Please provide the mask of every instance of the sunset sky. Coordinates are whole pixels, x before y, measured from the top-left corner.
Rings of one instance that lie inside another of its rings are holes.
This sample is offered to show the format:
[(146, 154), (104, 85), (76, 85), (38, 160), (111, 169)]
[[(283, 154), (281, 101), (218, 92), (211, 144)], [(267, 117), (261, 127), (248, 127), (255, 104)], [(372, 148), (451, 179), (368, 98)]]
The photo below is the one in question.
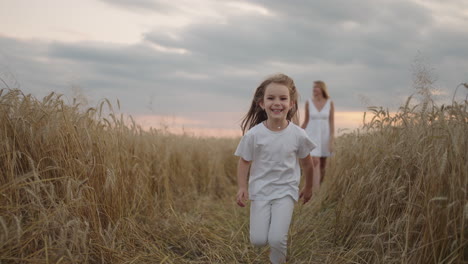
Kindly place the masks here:
[(273, 73), (282, 72), (291, 76), (295, 81), (301, 95), (301, 110), (305, 100), (311, 96), (312, 81), (321, 79), (326, 82), (336, 107), (338, 128), (356, 128), (361, 121), (366, 106), (377, 105), (395, 109), (406, 97), (416, 91), (412, 88), (413, 68), (416, 58), (429, 68), (435, 80), (436, 96), (439, 101), (450, 99), (457, 84), (468, 81), (468, 0), (413, 0), (299, 1), (261, 0), (257, 1), (173, 0), (82, 0), (78, 1), (56, 0), (0, 1), (0, 77), (11, 88), (19, 88), (38, 97), (44, 96), (53, 91), (65, 94), (68, 99), (79, 95), (88, 106), (95, 106), (101, 99), (120, 100), (122, 112), (132, 115), (144, 127), (167, 125), (180, 132), (184, 130), (197, 135), (240, 135), (239, 120), (247, 110), (254, 90), (265, 77)]

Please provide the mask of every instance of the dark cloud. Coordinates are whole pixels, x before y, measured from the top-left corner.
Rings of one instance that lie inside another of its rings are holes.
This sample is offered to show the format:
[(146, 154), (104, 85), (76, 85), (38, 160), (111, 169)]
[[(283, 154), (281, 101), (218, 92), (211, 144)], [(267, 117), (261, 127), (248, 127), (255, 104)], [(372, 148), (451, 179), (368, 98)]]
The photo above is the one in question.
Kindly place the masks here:
[[(409, 46), (418, 41), (418, 30), (432, 23), (429, 15), (423, 12), (424, 8), (405, 2), (391, 2), (383, 6), (369, 4), (366, 11), (359, 6), (365, 6), (363, 1), (355, 1), (349, 4), (327, 3), (319, 2), (306, 2), (301, 5), (294, 5), (284, 2), (266, 2), (268, 9), (279, 16), (232, 16), (223, 24), (196, 24), (188, 27), (178, 34), (178, 38), (173, 38), (158, 30), (146, 34), (145, 39), (160, 45), (187, 49), (206, 60), (216, 63), (233, 63), (241, 65), (252, 65), (267, 61), (276, 60), (300, 63), (308, 63), (323, 60), (341, 63), (360, 62), (373, 66), (384, 66), (388, 63), (392, 68), (396, 64), (388, 54), (405, 52)], [(401, 13), (403, 17), (399, 17), (387, 9)], [(407, 10), (414, 10), (410, 19), (404, 19), (411, 12)], [(337, 6), (341, 8), (332, 8)]]

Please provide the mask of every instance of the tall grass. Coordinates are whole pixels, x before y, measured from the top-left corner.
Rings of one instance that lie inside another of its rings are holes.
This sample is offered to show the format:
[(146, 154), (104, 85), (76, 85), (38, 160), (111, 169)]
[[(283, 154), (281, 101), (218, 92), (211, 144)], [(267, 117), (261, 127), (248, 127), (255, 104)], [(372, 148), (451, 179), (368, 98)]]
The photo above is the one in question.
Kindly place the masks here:
[(334, 229), (337, 244), (346, 249), (352, 249), (337, 255), (347, 258), (352, 253), (350, 260), (360, 263), (461, 263), (468, 260), (468, 171), (468, 121), (467, 102), (439, 107), (432, 105), (426, 100), (410, 109), (410, 97), (406, 104), (393, 116), (381, 108), (371, 108), (373, 115), (371, 122), (364, 126), (364, 133), (355, 133), (343, 136), (339, 143), (339, 153), (330, 169), (332, 178), (328, 187), (326, 199), (335, 205), (335, 222)]
[(62, 260), (66, 262), (116, 262), (131, 259), (147, 251), (155, 259), (164, 259), (172, 251), (163, 247), (170, 247), (172, 236), (166, 229), (179, 228), (172, 219), (167, 219), (175, 207), (190, 208), (194, 199), (206, 195), (216, 198), (226, 196), (225, 191), (234, 184), (235, 163), (232, 154), (234, 144), (233, 140), (201, 139), (171, 135), (157, 130), (143, 131), (134, 123), (127, 125), (123, 118), (112, 113), (103, 117), (103, 108), (112, 106), (105, 100), (96, 109), (92, 108), (84, 112), (80, 111), (78, 105), (67, 106), (59, 96), (52, 94), (40, 101), (17, 90), (3, 90), (0, 98), (1, 150), (0, 169), (1, 197), (0, 230), (1, 256), (3, 260), (41, 262), (54, 262)]
[[(173, 135), (160, 130), (144, 131), (136, 124), (115, 113), (106, 99), (95, 108), (83, 110), (76, 104), (67, 105), (59, 95), (52, 94), (40, 101), (17, 90), (2, 90), (0, 98), (0, 257), (3, 263), (267, 263), (266, 250), (254, 250), (248, 244), (248, 210), (236, 207), (233, 199), (236, 189), (235, 176), (236, 158), (232, 155), (239, 139), (199, 138)], [(331, 159), (325, 184), (309, 205), (297, 205), (291, 229), (289, 259), (293, 263), (467, 263), (468, 239), (468, 114), (466, 101), (447, 106), (436, 106), (427, 101), (413, 107), (409, 100), (394, 116), (379, 108), (372, 109), (373, 118), (362, 129), (338, 138), (336, 155)]]

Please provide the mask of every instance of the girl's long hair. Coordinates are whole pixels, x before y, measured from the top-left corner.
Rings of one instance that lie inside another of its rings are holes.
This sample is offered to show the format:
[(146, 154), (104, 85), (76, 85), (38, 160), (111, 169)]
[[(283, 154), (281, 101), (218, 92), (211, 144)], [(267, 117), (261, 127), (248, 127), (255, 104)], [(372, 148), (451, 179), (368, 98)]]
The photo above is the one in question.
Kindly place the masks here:
[(262, 122), (267, 120), (267, 115), (265, 111), (260, 107), (259, 103), (264, 99), (265, 89), (269, 84), (274, 83), (285, 85), (289, 89), (290, 99), (293, 103), (292, 107), (287, 114), (287, 120), (297, 124), (299, 120), (298, 113), (298, 106), (297, 104), (299, 97), (296, 87), (293, 80), (288, 76), (284, 74), (276, 74), (271, 76), (265, 80), (258, 86), (256, 90), (249, 110), (242, 120), (241, 124), (241, 128), (244, 135), (249, 129)]

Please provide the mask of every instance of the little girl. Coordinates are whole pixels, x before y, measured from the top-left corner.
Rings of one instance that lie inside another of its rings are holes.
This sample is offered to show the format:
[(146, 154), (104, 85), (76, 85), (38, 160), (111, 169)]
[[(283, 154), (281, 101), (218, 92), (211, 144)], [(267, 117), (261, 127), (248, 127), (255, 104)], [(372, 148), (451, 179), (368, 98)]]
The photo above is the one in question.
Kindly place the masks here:
[[(298, 94), (293, 79), (283, 74), (278, 74), (270, 77), (261, 83), (255, 92), (250, 109), (244, 118), (241, 125), (244, 134), (234, 154), (239, 157), (237, 177), (239, 189), (237, 195), (237, 204), (243, 208), (250, 197), (251, 202), (250, 211), (250, 241), (255, 246), (270, 245), (270, 261), (275, 264), (286, 262), (288, 232), (295, 202), (302, 196), (305, 203), (312, 198), (312, 189), (313, 162), (309, 154), (316, 145), (309, 139), (305, 131), (290, 120), (296, 120)], [(298, 158), (300, 159), (305, 176), (305, 186), (298, 196), (298, 188), (301, 173)], [(247, 193), (247, 179), (249, 172), (250, 167), (249, 187)]]

